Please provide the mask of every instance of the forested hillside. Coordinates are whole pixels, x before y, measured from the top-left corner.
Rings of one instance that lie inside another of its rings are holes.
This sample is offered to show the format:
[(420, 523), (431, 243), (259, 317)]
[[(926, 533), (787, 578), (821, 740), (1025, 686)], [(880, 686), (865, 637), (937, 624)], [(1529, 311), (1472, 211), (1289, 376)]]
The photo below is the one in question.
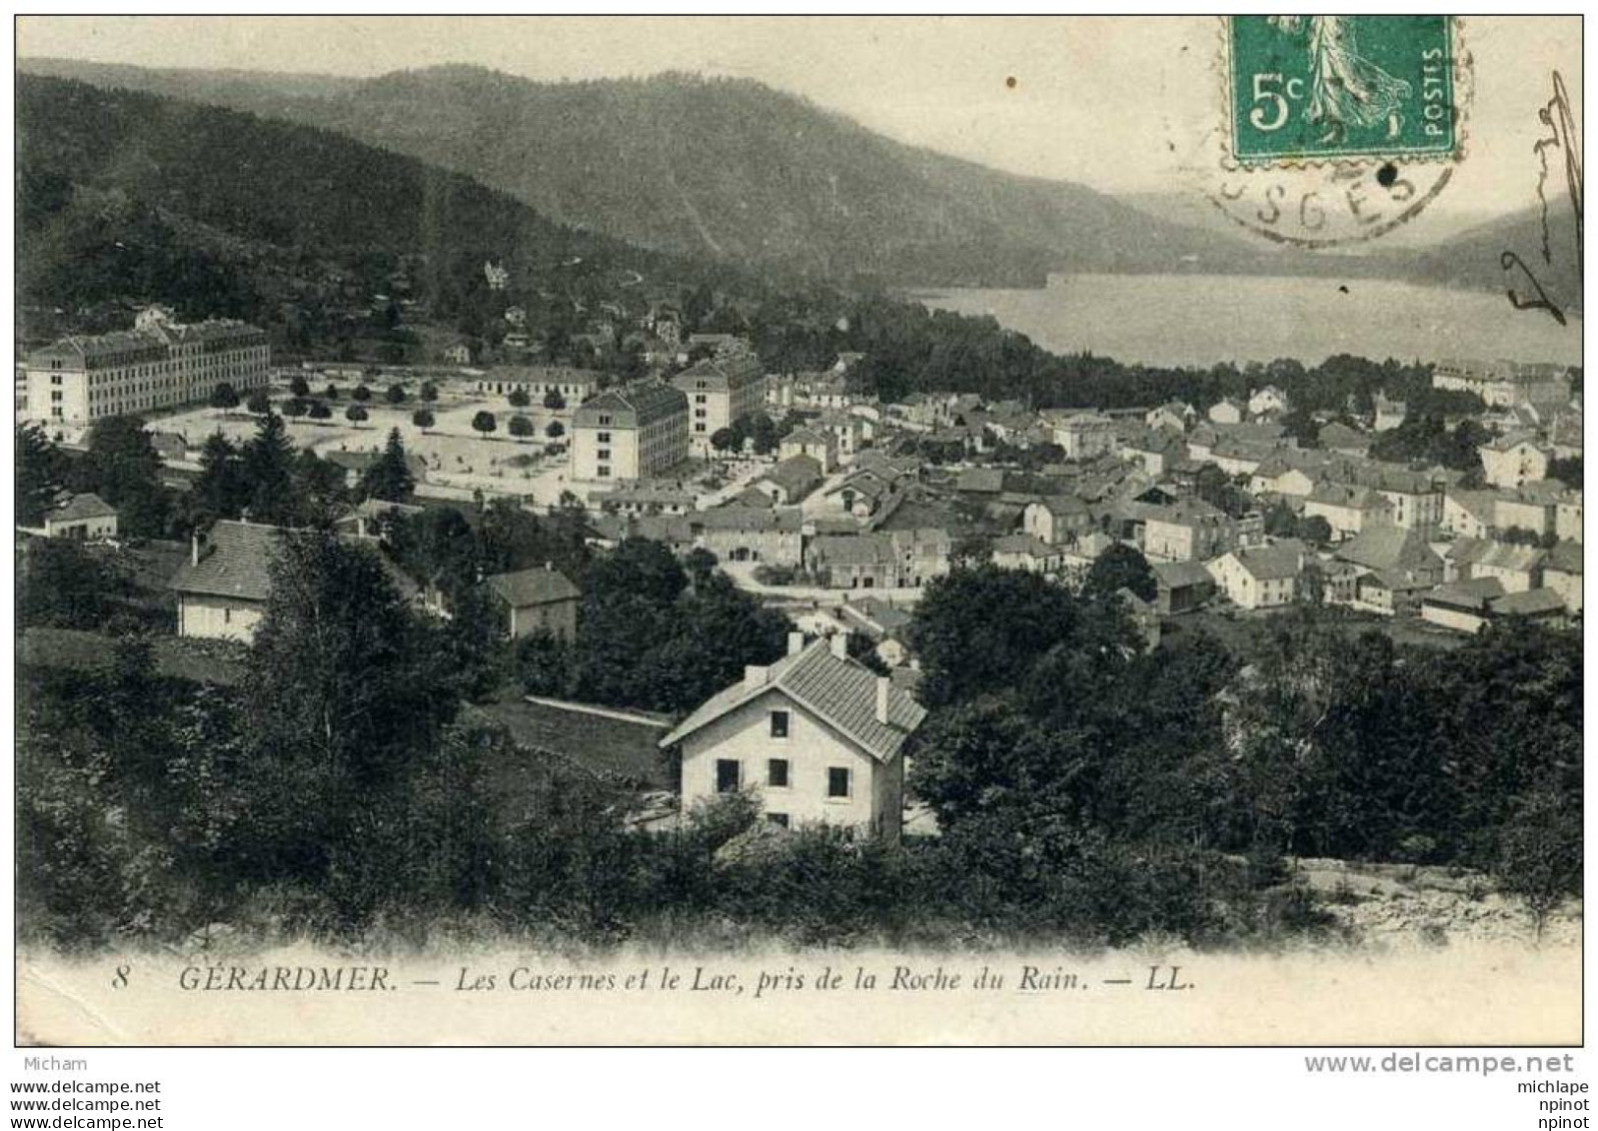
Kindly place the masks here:
[(1164, 271), (1256, 265), (1267, 258), (1243, 240), (1155, 219), (1082, 185), (1012, 175), (880, 137), (847, 119), (755, 82), (668, 74), (640, 80), (544, 84), (474, 66), (397, 72), (359, 83), (291, 76), (284, 83), (227, 72), (156, 71), (37, 59), (27, 69), (216, 104), (323, 127), (472, 177), (521, 200), (546, 216), (639, 244), (733, 261), (775, 265), (844, 282), (863, 275), (880, 281), (927, 285), (1041, 285), (1048, 271)]

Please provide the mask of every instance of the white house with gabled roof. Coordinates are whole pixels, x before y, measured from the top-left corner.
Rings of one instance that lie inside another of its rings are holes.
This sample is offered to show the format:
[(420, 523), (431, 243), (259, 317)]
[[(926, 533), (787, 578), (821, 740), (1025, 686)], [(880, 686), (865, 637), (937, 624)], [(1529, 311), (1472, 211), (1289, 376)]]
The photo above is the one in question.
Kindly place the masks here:
[(819, 823), (843, 826), (897, 841), (902, 825), (904, 767), (901, 749), (927, 713), (910, 694), (846, 655), (846, 632), (805, 644), (802, 633), (789, 636), (789, 653), (770, 666), (748, 666), (744, 679), (713, 696), (660, 741), (661, 748), (680, 747), (682, 811), (686, 813), (698, 802), (746, 789), (758, 794), (767, 821), (785, 827)]

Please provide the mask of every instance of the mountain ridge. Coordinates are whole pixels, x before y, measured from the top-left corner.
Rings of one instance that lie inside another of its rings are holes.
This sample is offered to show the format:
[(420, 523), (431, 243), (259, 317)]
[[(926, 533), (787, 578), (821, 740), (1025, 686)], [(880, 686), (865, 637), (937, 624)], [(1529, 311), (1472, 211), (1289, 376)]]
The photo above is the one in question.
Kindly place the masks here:
[(1087, 186), (1008, 173), (880, 136), (846, 116), (748, 79), (668, 73), (641, 78), (539, 83), (468, 64), (392, 72), (370, 79), (330, 82), (318, 97), (275, 88), (269, 75), (247, 83), (236, 76), (22, 59), (24, 72), (63, 72), (82, 81), (142, 88), (189, 101), (205, 101), (324, 128), (455, 171), (515, 196), (545, 216), (644, 246), (783, 266), (840, 280), (856, 276), (914, 285), (1041, 285), (1050, 271), (1182, 271), (1199, 262), (1266, 259), (1244, 241), (1154, 219)]
[[(1502, 250), (1517, 250), (1527, 262), (1542, 240), (1535, 208), (1491, 219), (1453, 235), (1418, 245), (1373, 247), (1363, 254), (1286, 256), (1229, 230), (1194, 201), (1184, 208), (1162, 207), (1159, 193), (1113, 197), (1082, 185), (992, 170), (975, 162), (885, 138), (837, 112), (750, 79), (668, 72), (635, 78), (540, 83), (473, 64), (448, 64), (363, 78), (307, 73), (157, 69), (56, 59), (19, 59), (22, 74), (59, 73), (94, 86), (141, 90), (190, 104), (217, 106), (328, 131), (464, 175), (522, 202), (551, 221), (644, 248), (836, 280), (918, 288), (1044, 285), (1051, 273), (1269, 274), (1387, 278), (1427, 285), (1497, 291), (1514, 282), (1499, 263)], [(1572, 257), (1537, 268), (1571, 310), (1581, 307), (1579, 271)], [(1574, 246), (1568, 209), (1550, 211), (1551, 240), (1560, 247)]]

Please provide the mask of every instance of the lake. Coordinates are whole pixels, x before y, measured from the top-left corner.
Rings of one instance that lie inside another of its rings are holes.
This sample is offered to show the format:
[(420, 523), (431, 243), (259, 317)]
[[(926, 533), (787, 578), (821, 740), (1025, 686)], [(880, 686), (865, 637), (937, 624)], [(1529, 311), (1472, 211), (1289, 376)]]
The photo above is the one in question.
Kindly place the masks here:
[(1575, 364), (1581, 363), (1581, 318), (1570, 316), (1562, 328), (1545, 311), (1515, 311), (1502, 294), (1424, 287), (1398, 282), (1332, 278), (1175, 275), (1058, 275), (1043, 289), (954, 289), (917, 292), (914, 297), (926, 305), (972, 315), (988, 314), (1054, 353), (1090, 352), (1130, 364), (1208, 366), (1225, 360), (1240, 363), (1290, 357), (1313, 365), (1338, 352), (1384, 359), (1435, 361), (1442, 358), (1495, 358)]

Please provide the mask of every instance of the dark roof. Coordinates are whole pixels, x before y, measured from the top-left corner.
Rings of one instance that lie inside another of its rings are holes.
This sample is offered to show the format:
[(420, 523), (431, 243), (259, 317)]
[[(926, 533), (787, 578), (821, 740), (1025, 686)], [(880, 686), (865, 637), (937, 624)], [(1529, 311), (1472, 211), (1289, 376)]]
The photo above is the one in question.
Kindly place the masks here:
[(1214, 586), (1214, 578), (1201, 562), (1172, 562), (1150, 563), (1159, 586), (1172, 590), (1199, 585)]
[(601, 393), (585, 402), (578, 410), (576, 416), (584, 426), (591, 426), (595, 414), (601, 412), (632, 412), (638, 426), (678, 413), (687, 414), (687, 397), (679, 390), (668, 385), (644, 383), (623, 388), (614, 388)]
[(1334, 556), (1348, 562), (1374, 570), (1387, 570), (1396, 568), (1437, 567), (1441, 564), (1419, 529), (1395, 526), (1379, 526), (1364, 530), (1338, 547)]
[(839, 610), (843, 615), (858, 622), (876, 635), (887, 635), (908, 628), (913, 619), (912, 614), (894, 606), (879, 598), (869, 597), (846, 602)]
[(50, 522), (70, 522), (117, 515), (117, 511), (93, 493), (85, 493), (75, 495), (47, 515)]
[(1390, 508), (1392, 504), (1372, 488), (1325, 481), (1321, 481), (1315, 485), (1308, 498), (1309, 502), (1361, 510)]
[(963, 470), (957, 476), (955, 489), (960, 492), (975, 493), (1000, 493), (1004, 488), (1004, 471), (999, 468), (978, 467)]
[[(205, 538), (197, 564), (192, 557), (185, 560), (167, 585), (178, 592), (264, 602), (269, 598), (271, 589), (271, 565), (278, 537), (285, 530), (276, 526), (223, 520), (216, 523)], [(379, 539), (340, 535), (345, 543), (367, 547), (373, 552), (402, 597), (408, 599), (418, 592), (417, 584), (379, 550)]]
[(1357, 450), (1367, 450), (1374, 442), (1373, 438), (1335, 420), (1323, 427), (1319, 432), (1317, 438), (1323, 448), (1343, 448)]
[(1225, 512), (1204, 500), (1193, 497), (1184, 497), (1169, 505), (1147, 504), (1148, 509), (1144, 515), (1145, 521), (1184, 526), (1192, 526), (1217, 523), (1227, 519)]
[(729, 507), (741, 507), (759, 510), (768, 510), (776, 505), (774, 498), (755, 487), (751, 486), (745, 488), (722, 504)]
[(515, 609), (550, 603), (576, 599), (581, 595), (576, 586), (560, 572), (544, 567), (488, 576), (484, 581), (489, 590)]
[(885, 535), (858, 534), (846, 535), (819, 535), (812, 539), (807, 550), (807, 560), (817, 565), (875, 565), (894, 561), (893, 546)]
[(769, 668), (763, 681), (743, 680), (712, 697), (659, 742), (662, 747), (672, 745), (759, 695), (776, 690), (823, 720), (869, 754), (883, 762), (891, 760), (928, 713), (912, 696), (897, 688), (890, 688), (887, 725), (876, 721), (877, 675), (857, 661), (833, 656), (829, 641), (821, 638), (797, 654), (785, 656)]
[(698, 381), (705, 381), (710, 389), (728, 389), (741, 388), (763, 379), (764, 373), (758, 358), (752, 352), (723, 353), (712, 358), (704, 359), (673, 377), (673, 384), (679, 389), (686, 391), (694, 389)]
[(1560, 594), (1548, 588), (1538, 588), (1519, 592), (1510, 593), (1492, 600), (1491, 605), (1493, 612), (1500, 615), (1533, 615), (1564, 610), (1564, 600)]
[(762, 478), (780, 487), (791, 496), (802, 496), (820, 482), (823, 476), (821, 464), (811, 456), (800, 454), (781, 461), (764, 474)]
[(220, 520), (212, 528), (202, 546), (199, 561), (195, 562), (192, 557), (184, 562), (169, 583), (169, 587), (180, 592), (265, 602), (270, 594), (270, 566), (281, 528), (275, 526)]
[(1259, 580), (1294, 578), (1299, 574), (1302, 564), (1299, 553), (1291, 547), (1272, 546), (1261, 548), (1241, 549), (1234, 552), (1239, 562), (1254, 577)]
[(1090, 509), (1087, 503), (1079, 497), (1068, 495), (1057, 495), (1037, 499), (1034, 503), (1049, 511), (1051, 515), (1057, 518), (1072, 515), (1084, 515), (1090, 513)]
[(1498, 579), (1490, 577), (1455, 582), (1435, 588), (1423, 598), (1423, 603), (1466, 609), (1479, 612), (1484, 611), (1490, 601), (1504, 595), (1504, 588)]
[(771, 510), (759, 510), (738, 506), (723, 506), (693, 514), (691, 522), (706, 531), (767, 531), (797, 535), (802, 532), (804, 518), (798, 508), (779, 508)]
[(1544, 565), (1547, 570), (1580, 575), (1583, 571), (1582, 547), (1580, 543), (1568, 540), (1559, 541), (1549, 552)]
[(785, 444), (806, 446), (829, 445), (834, 442), (831, 437), (818, 432), (807, 426), (801, 426), (793, 429), (782, 438), (781, 443)]

